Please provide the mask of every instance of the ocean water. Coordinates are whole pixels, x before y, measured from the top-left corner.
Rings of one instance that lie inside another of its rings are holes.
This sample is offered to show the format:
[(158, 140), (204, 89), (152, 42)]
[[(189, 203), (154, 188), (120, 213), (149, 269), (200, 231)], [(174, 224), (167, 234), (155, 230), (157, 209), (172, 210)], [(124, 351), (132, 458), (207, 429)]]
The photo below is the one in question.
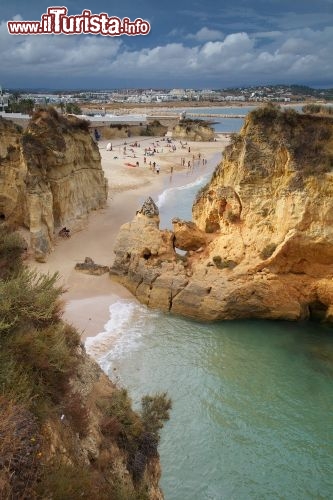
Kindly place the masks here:
[[(332, 499), (333, 492), (333, 328), (312, 322), (306, 323), (251, 321), (217, 322), (209, 324), (196, 322), (150, 310), (133, 300), (120, 300), (110, 306), (110, 318), (102, 334), (87, 340), (86, 346), (113, 380), (127, 387), (136, 407), (146, 393), (167, 392), (172, 399), (173, 405), (170, 421), (166, 423), (161, 435), (160, 454), (163, 473), (161, 483), (166, 500)], [(207, 172), (197, 172), (198, 179), (183, 178), (184, 185), (168, 187), (158, 199), (163, 227), (168, 227), (173, 216), (190, 217), (193, 195), (211, 174)]]
[[(230, 133), (239, 132), (239, 131), (243, 125), (245, 117), (249, 112), (254, 110), (258, 106), (254, 105), (252, 106), (230, 107), (218, 107), (218, 106), (210, 108), (190, 108), (183, 110), (179, 110), (179, 112), (184, 111), (189, 112), (194, 119), (196, 114), (206, 113), (212, 115), (216, 115), (221, 114), (233, 116), (234, 115), (243, 115), (244, 118), (221, 118), (217, 117), (215, 120), (213, 117), (198, 117), (201, 119), (209, 121), (213, 121), (213, 127), (216, 133)], [(290, 107), (300, 112), (302, 109), (302, 105), (288, 105), (285, 107)]]
[[(160, 229), (172, 229), (172, 218), (175, 216), (185, 220), (192, 220), (192, 202), (187, 203), (186, 200), (194, 200), (197, 192), (203, 186), (211, 179), (212, 172), (221, 159), (222, 155), (214, 155), (215, 160), (210, 160), (210, 163), (205, 168), (199, 167), (197, 172), (192, 173), (193, 180), (187, 179), (189, 180), (188, 184), (167, 188), (159, 195), (156, 202), (159, 209), (160, 221)], [(181, 203), (181, 200), (185, 200), (186, 203)], [(177, 207), (176, 211), (173, 210)]]
[[(196, 114), (206, 113), (212, 115), (224, 114), (231, 115), (243, 115), (245, 119), (245, 117), (248, 113), (256, 108), (256, 106), (245, 106), (241, 107), (224, 107), (202, 108), (190, 108), (185, 110), (189, 113), (194, 113), (191, 116), (195, 117)], [(201, 117), (199, 118), (202, 119), (215, 122), (213, 124), (214, 132), (225, 133), (231, 133), (238, 132), (241, 128), (245, 120), (241, 118), (217, 118), (209, 117), (205, 118)]]

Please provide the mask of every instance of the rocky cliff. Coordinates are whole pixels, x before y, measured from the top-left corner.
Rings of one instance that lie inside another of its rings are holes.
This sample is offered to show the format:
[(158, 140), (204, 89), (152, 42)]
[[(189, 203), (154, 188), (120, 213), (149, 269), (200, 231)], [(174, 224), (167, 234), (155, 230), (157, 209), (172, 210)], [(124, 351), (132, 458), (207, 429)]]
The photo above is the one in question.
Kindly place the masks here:
[(17, 233), (13, 233), (4, 225), (0, 225), (0, 491), (0, 499), (91, 499), (162, 500), (163, 495), (159, 488), (160, 467), (158, 449), (161, 428), (169, 416), (171, 401), (163, 394), (144, 396), (141, 401), (141, 410), (134, 411), (126, 390), (112, 383), (93, 359), (87, 355), (82, 345), (80, 333), (61, 319), (62, 302), (60, 298), (64, 290), (59, 286), (57, 275), (41, 275), (24, 267), (21, 257), (24, 251), (25, 243)]
[[(240, 133), (234, 136), (211, 180), (198, 194), (193, 207), (193, 222), (189, 223), (175, 219), (173, 231), (160, 231), (157, 209), (148, 216), (145, 208), (139, 212), (131, 223), (122, 227), (115, 247), (116, 259), (111, 272), (147, 305), (198, 319), (266, 318), (295, 320), (318, 317), (333, 321), (333, 118), (301, 115), (292, 110), (283, 112), (273, 107), (266, 107), (253, 112), (248, 116)], [(185, 256), (178, 255), (177, 248), (188, 251)]]
[(214, 141), (214, 131), (210, 124), (204, 120), (190, 119), (182, 119), (172, 130), (172, 136), (174, 139), (194, 141)]
[(66, 226), (73, 230), (77, 229), (84, 223), (89, 212), (104, 206), (107, 198), (107, 183), (102, 170), (99, 151), (88, 131), (87, 123), (74, 117), (66, 118), (60, 115), (53, 109), (36, 112), (24, 133), (17, 126), (5, 119), (0, 119), (0, 217), (14, 227), (28, 228), (31, 246), (37, 260), (44, 260), (52, 248), (54, 237), (60, 228)]

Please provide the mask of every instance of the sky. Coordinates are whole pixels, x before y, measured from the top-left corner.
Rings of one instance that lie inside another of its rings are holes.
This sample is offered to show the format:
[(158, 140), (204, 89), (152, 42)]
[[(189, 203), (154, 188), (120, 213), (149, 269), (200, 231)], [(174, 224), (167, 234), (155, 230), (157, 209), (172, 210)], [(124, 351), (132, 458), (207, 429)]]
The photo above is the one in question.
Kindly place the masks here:
[[(6, 88), (82, 89), (145, 88), (207, 88), (216, 89), (264, 84), (303, 84), (315, 87), (333, 87), (333, 0), (163, 0), (117, 0), (64, 0), (63, 4), (51, 3), (44, 0), (11, 0), (0, 4), (0, 85)], [(149, 21), (151, 28), (148, 35), (110, 37), (99, 35), (9, 35), (7, 27), (7, 20), (40, 20), (49, 6), (62, 5), (67, 6), (69, 15), (79, 15), (86, 8), (94, 14), (105, 12), (108, 16), (127, 17), (132, 21), (138, 18)]]

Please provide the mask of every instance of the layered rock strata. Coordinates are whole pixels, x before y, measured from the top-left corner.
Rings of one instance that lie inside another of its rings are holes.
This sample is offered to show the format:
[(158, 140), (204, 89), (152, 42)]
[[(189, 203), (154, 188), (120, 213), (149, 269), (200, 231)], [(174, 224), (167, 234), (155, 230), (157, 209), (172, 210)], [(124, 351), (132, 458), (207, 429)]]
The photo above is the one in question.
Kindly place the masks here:
[(52, 109), (48, 111), (40, 111), (35, 114), (24, 133), (17, 126), (5, 119), (0, 119), (0, 218), (15, 227), (28, 228), (31, 247), (37, 260), (44, 260), (52, 248), (55, 236), (62, 227), (67, 226), (73, 231), (83, 226), (89, 212), (104, 206), (107, 198), (107, 183), (101, 165), (99, 150), (89, 134), (87, 123), (74, 117), (67, 119), (59, 115)]
[[(149, 306), (194, 318), (208, 320), (246, 318), (262, 318), (296, 320), (317, 317), (333, 321), (333, 120), (329, 117), (307, 116), (298, 114), (293, 110), (283, 112), (271, 106), (252, 112), (246, 120), (241, 132), (233, 137), (225, 152), (223, 161), (216, 169), (210, 182), (198, 194), (193, 207), (193, 223), (174, 220), (173, 231), (160, 231), (157, 211), (151, 218), (139, 212), (132, 222), (122, 227), (115, 246), (116, 258), (111, 272), (143, 302)], [(177, 248), (187, 251), (186, 255), (179, 255)]]

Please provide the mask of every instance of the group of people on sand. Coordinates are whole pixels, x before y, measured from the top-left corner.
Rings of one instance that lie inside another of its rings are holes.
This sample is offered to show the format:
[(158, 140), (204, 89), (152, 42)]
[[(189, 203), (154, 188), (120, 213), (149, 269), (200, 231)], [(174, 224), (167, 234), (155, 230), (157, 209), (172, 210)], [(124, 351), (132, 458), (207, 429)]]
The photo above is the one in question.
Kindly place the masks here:
[[(203, 166), (207, 165), (207, 161), (204, 157), (203, 159), (200, 151), (196, 157), (193, 153), (192, 156), (192, 160), (182, 157), (180, 161), (182, 166), (192, 170), (195, 166), (195, 162), (199, 167), (202, 161)], [(144, 152), (143, 161), (144, 165), (147, 165), (147, 157), (156, 155), (154, 154), (163, 152), (163, 148), (159, 152), (160, 145), (159, 140), (144, 148)], [(136, 141), (131, 143), (128, 148), (126, 140), (123, 144), (123, 152), (124, 156), (130, 156), (134, 158), (138, 158), (137, 157), (133, 148), (137, 148), (141, 145)], [(177, 148), (176, 144), (170, 139), (161, 139), (166, 141), (169, 152), (175, 152)], [(155, 173), (160, 174), (160, 166), (154, 161), (149, 161), (149, 168)], [(180, 141), (180, 145), (182, 149), (187, 149), (187, 152), (190, 153), (192, 148), (185, 142)], [(110, 141), (106, 146), (106, 151), (113, 151), (113, 146)], [(130, 166), (134, 166), (139, 167), (139, 163), (138, 161), (134, 164)], [(170, 171), (171, 175), (175, 167), (171, 166)]]
[[(197, 165), (200, 166), (201, 160), (201, 153), (199, 152), (197, 158), (193, 153), (192, 158), (192, 163), (190, 159), (186, 161), (186, 158), (184, 157), (181, 158), (180, 163), (181, 161), (181, 166), (185, 167), (187, 162), (187, 168), (192, 168), (195, 166), (195, 162), (197, 161)], [(202, 158), (202, 164), (203, 166), (207, 164), (207, 160), (204, 158)]]

